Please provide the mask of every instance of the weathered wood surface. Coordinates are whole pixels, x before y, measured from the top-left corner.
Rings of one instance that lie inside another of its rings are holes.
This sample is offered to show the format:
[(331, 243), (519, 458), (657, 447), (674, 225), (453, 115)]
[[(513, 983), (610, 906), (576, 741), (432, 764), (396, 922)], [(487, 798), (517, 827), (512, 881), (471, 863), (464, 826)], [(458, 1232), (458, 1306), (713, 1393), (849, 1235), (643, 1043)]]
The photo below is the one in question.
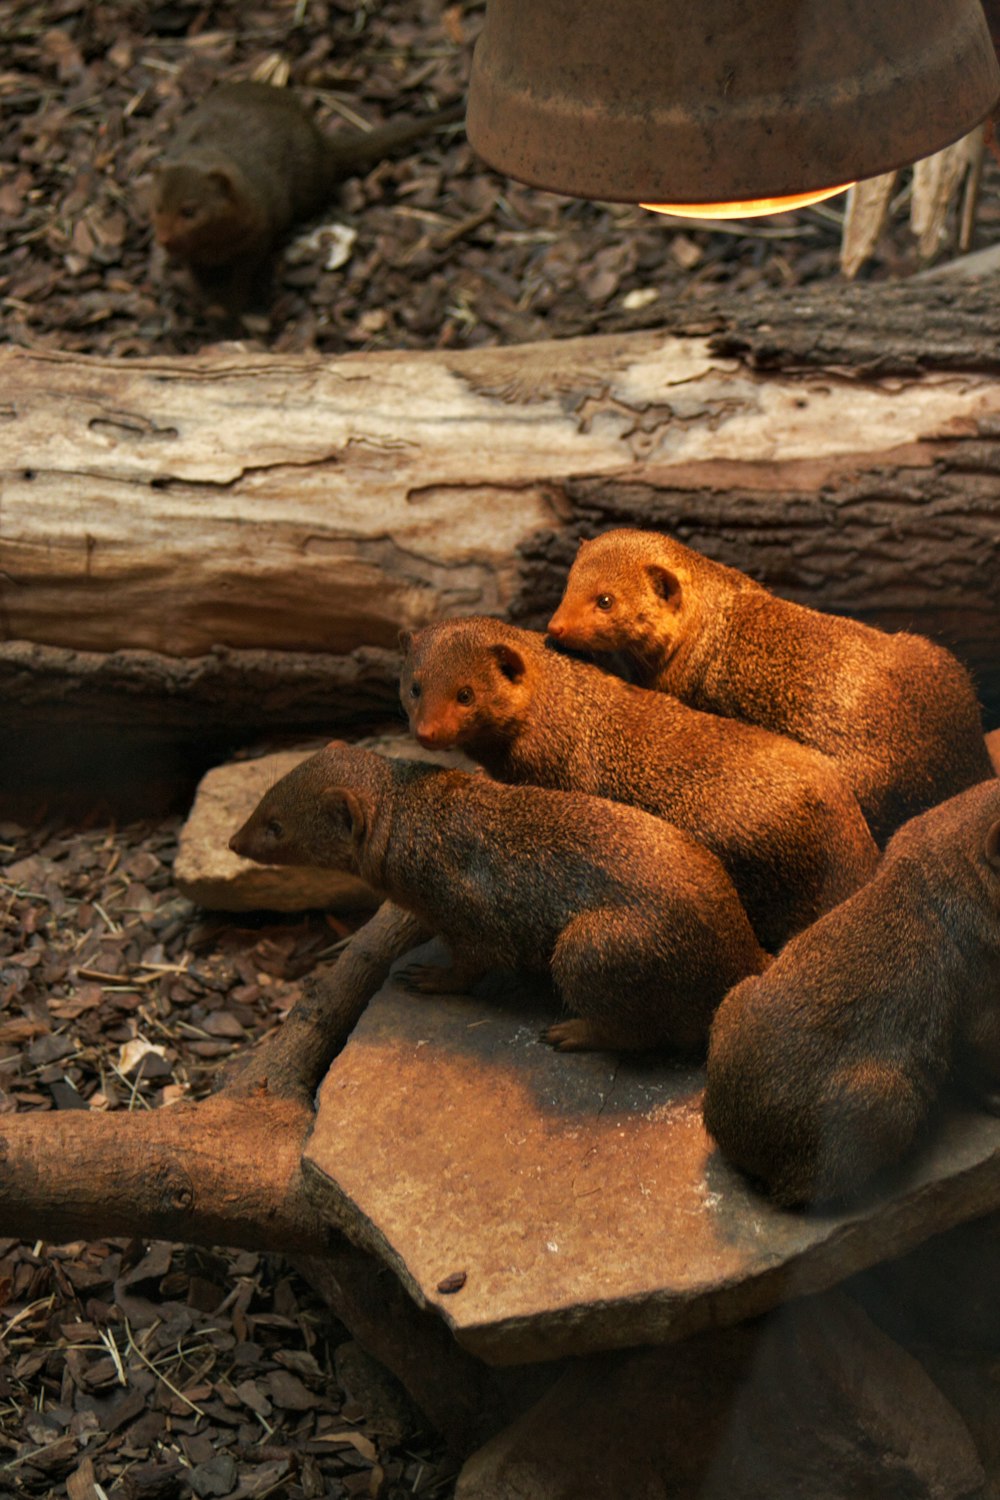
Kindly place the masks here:
[(23, 715), (44, 718), (53, 731), (78, 727), (89, 706), (118, 704), (131, 720), (153, 722), (162, 731), (213, 733), (231, 729), (233, 722), (281, 724), (290, 733), (322, 724), (325, 711), (335, 723), (374, 712), (393, 717), (398, 713), (398, 696), (393, 679), (398, 663), (397, 652), (363, 646), (345, 655), (316, 652), (242, 650), (220, 647), (201, 657), (174, 657), (146, 650), (83, 651), (13, 639), (0, 647), (0, 686), (7, 701), (16, 703)]
[[(985, 286), (924, 284), (801, 291), (677, 316), (677, 327), (483, 351), (354, 355), (335, 360), (247, 354), (115, 362), (13, 348), (0, 351), (0, 638), (0, 688), (34, 715), (70, 699), (76, 716), (121, 716), (122, 684), (135, 672), (132, 721), (160, 697), (182, 733), (207, 705), (206, 680), (214, 676), (215, 717), (253, 730), (293, 719), (299, 729), (319, 725), (320, 678), (360, 649), (376, 652), (363, 671), (347, 666), (348, 695), (328, 694), (334, 720), (390, 691), (397, 630), (440, 615), (482, 610), (540, 623), (555, 600), (579, 535), (614, 522), (660, 525), (793, 597), (894, 627), (910, 623), (953, 646), (974, 666), (992, 715), (1000, 714), (1000, 378), (1000, 294)], [(264, 671), (290, 685), (285, 695), (247, 691), (241, 684)], [(316, 671), (298, 671), (306, 653), (321, 653)], [(110, 677), (91, 655), (116, 654)], [(28, 674), (22, 644), (35, 647)]]

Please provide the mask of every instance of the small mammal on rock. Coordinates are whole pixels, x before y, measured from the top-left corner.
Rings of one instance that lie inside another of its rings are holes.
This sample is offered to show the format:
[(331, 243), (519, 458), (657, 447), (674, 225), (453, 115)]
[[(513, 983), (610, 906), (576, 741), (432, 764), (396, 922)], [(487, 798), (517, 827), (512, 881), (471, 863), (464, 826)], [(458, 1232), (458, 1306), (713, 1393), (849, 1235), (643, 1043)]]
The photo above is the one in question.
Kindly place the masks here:
[(871, 882), (790, 942), (763, 976), (738, 983), (720, 1005), (711, 1029), (703, 1112), (706, 1125), (726, 1157), (757, 1181), (786, 1207), (853, 1197), (877, 1173), (901, 1160), (918, 1137), (946, 1081), (954, 1077), (994, 1109), (1000, 1081), (1000, 779), (967, 790), (904, 825), (892, 838)]
[(560, 644), (588, 651), (627, 652), (642, 685), (672, 693), (693, 707), (753, 723), (813, 746), (834, 760), (851, 786), (880, 847), (901, 822), (993, 774), (984, 743), (979, 707), (968, 673), (949, 652), (922, 637), (905, 633), (889, 634), (844, 617), (824, 614), (777, 597), (737, 570), (718, 564), (660, 533), (618, 528), (582, 544), (570, 572), (563, 599), (548, 625), (549, 632)]
[(703, 1052), (710, 1016), (726, 991), (744, 974), (760, 971), (767, 962), (722, 865), (685, 833), (636, 809), (593, 798), (530, 787), (507, 787), (475, 774), (386, 757), (335, 741), (278, 780), (229, 843), (235, 853), (263, 863), (312, 865), (352, 871), (441, 936), (453, 955), (450, 970), (427, 965), (409, 971), (415, 987), (433, 992), (462, 991), (490, 967), (507, 966), (550, 975), (566, 1006), (579, 1017), (549, 1026), (545, 1038), (561, 1050), (666, 1048)]
[(720, 859), (730, 875), (762, 947), (772, 950), (858, 888), (874, 870), (879, 854), (854, 796), (832, 762), (815, 750), (748, 724), (691, 709), (669, 694), (646, 691), (547, 645), (543, 636), (487, 617), (471, 617), (435, 624), (400, 640), (406, 651), (400, 693), (414, 735), (426, 747), (458, 746), (501, 781), (579, 791), (638, 806), (686, 830)]
[(156, 239), (174, 261), (185, 263), (199, 289), (231, 312), (240, 310), (255, 293), (276, 246), (293, 223), (314, 216), (330, 198), (336, 183), (441, 125), (462, 118), (461, 105), (416, 119), (397, 120), (366, 133), (322, 131), (292, 91), (260, 83), (240, 82), (216, 87), (182, 120), (153, 179), (152, 217)]

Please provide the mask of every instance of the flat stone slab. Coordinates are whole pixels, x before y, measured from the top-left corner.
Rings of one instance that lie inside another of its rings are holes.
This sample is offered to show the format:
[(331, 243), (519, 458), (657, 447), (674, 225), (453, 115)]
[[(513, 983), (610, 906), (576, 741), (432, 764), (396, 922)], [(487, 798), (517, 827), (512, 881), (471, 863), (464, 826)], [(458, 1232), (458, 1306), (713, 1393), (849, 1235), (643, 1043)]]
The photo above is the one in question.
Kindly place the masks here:
[(266, 789), (314, 751), (302, 750), (276, 753), (246, 761), (226, 763), (207, 772), (199, 784), (192, 809), (182, 829), (174, 869), (174, 881), (181, 894), (197, 904), (213, 910), (234, 911), (257, 910), (298, 911), (316, 908), (362, 909), (374, 907), (378, 900), (363, 881), (340, 872), (298, 867), (262, 866), (230, 852), (227, 841), (255, 807)]
[[(228, 840), (249, 815), (266, 789), (321, 746), (317, 744), (310, 748), (278, 752), (248, 760), (225, 763), (208, 771), (199, 783), (192, 809), (181, 831), (173, 881), (182, 895), (207, 909), (227, 911), (268, 910), (292, 912), (318, 908), (344, 911), (372, 909), (380, 899), (360, 879), (342, 872), (301, 867), (264, 866), (238, 856), (228, 848)], [(457, 752), (429, 752), (402, 733), (364, 738), (357, 742), (385, 754), (466, 767), (470, 762)]]
[(949, 1113), (885, 1196), (840, 1215), (786, 1213), (771, 1206), (725, 1163), (705, 1132), (699, 1115), (703, 1074), (661, 1062), (599, 1054), (557, 1054), (537, 1037), (555, 1007), (514, 989), (501, 999), (415, 996), (389, 981), (372, 1002), (321, 1086), (316, 1125), (303, 1162), (316, 1201), (347, 1234), (390, 1264), (417, 1302), (438, 1312), (463, 1346), (490, 1363), (512, 1363), (679, 1339), (707, 1327), (744, 1320), (796, 1295), (819, 1291), (872, 1264), (904, 1252), (934, 1234), (1000, 1206), (1000, 1120), (981, 1113)]

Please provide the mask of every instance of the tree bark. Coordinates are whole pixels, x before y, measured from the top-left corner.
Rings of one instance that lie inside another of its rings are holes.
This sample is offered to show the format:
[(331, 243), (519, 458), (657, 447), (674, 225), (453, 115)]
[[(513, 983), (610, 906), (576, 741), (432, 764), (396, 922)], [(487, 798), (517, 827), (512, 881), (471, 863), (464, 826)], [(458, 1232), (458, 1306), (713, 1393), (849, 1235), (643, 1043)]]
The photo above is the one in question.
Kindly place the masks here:
[(274, 732), (324, 733), (395, 707), (396, 632), (439, 616), (480, 610), (544, 624), (580, 536), (609, 524), (660, 525), (791, 597), (890, 627), (915, 627), (953, 647), (975, 671), (991, 723), (1000, 718), (1000, 567), (1000, 292), (991, 285), (916, 283), (800, 291), (679, 311), (671, 327), (499, 349), (318, 358), (252, 355), (116, 362), (14, 348), (0, 351), (0, 380), (10, 396), (0, 410), (0, 682), (7, 706), (8, 769), (24, 731), (111, 731), (137, 763), (151, 753), (140, 732), (217, 755), (235, 741)]

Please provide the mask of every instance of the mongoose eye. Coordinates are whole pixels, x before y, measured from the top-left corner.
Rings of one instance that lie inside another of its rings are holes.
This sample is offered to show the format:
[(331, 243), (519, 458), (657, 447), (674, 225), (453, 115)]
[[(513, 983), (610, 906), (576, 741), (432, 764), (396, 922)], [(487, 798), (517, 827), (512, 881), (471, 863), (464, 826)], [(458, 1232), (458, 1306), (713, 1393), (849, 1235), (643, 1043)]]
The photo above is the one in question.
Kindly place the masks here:
[(193, 203), (186, 203), (179, 206), (178, 211), (178, 217), (183, 220), (190, 221), (194, 219), (197, 215), (197, 205)]
[(607, 611), (611, 609), (614, 601), (612, 595), (606, 593), (602, 593), (596, 597), (595, 603), (597, 608), (603, 611)]
[(413, 680), (410, 685), (410, 696), (414, 699), (418, 699), (421, 695), (421, 686), (419, 682), (415, 680)]
[(474, 693), (472, 688), (467, 686), (460, 687), (456, 694), (456, 698), (459, 704), (466, 706), (470, 704), (474, 701)]
[(275, 818), (270, 818), (265, 825), (265, 831), (268, 836), (273, 839), (282, 839), (284, 832), (283, 826), (279, 820)]

